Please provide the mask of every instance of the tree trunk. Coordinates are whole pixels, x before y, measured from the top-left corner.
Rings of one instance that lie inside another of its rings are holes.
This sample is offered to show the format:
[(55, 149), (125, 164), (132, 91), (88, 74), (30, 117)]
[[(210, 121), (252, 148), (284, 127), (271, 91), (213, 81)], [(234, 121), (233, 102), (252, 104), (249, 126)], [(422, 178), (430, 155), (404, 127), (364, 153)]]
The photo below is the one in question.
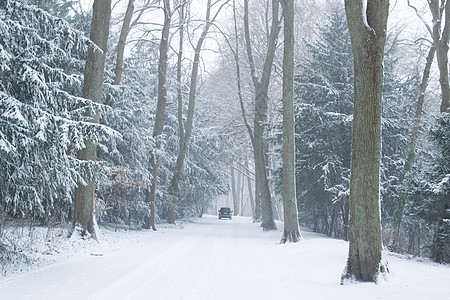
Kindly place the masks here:
[[(242, 95), (241, 84), (240, 68), (239, 59), (239, 45), (237, 25), (236, 8), (235, 1), (233, 0), (233, 14), (235, 37), (236, 37), (235, 42), (234, 56), (236, 67), (236, 78), (237, 82), (238, 96), (244, 123), (248, 132), (250, 139), (253, 143), (254, 138), (252, 129), (248, 121), (244, 106), (244, 103)], [(255, 201), (253, 197), (253, 192), (251, 186), (251, 180), (249, 176), (248, 165), (248, 161), (246, 159), (245, 164), (246, 173), (248, 181), (248, 188), (252, 215), (254, 220), (255, 221), (260, 219), (260, 210), (256, 211), (255, 209)], [(261, 205), (256, 205), (258, 207)]]
[(253, 136), (251, 136), (254, 153), (255, 167), (255, 219), (258, 220), (261, 208), (263, 231), (276, 230), (276, 226), (273, 217), (272, 202), (268, 180), (267, 168), (266, 149), (263, 138), (264, 134), (264, 125), (267, 120), (268, 94), (268, 90), (273, 62), (280, 28), (278, 16), (279, 6), (279, 0), (272, 0), (272, 21), (270, 34), (268, 42), (268, 48), (264, 62), (262, 74), (260, 79), (257, 79), (251, 44), (248, 15), (248, 0), (244, 0), (244, 25), (247, 55), (249, 60), (251, 75), (255, 93), (255, 110)]
[(240, 212), (240, 207), (241, 199), (240, 195), (241, 187), (241, 173), (238, 169), (238, 172), (235, 179), (236, 181), (236, 201), (234, 204), (234, 210), (233, 212), (234, 216), (238, 216)]
[[(449, 106), (450, 91), (449, 80), (448, 57), (450, 30), (450, 7), (446, 1), (445, 3), (445, 7), (441, 6), (439, 0), (430, 0), (429, 3), (433, 18), (433, 28), (432, 32), (433, 36), (433, 41), (436, 48), (436, 54), (440, 77), (439, 81), (441, 88), (441, 103), (440, 112), (446, 112)], [(444, 16), (445, 24), (441, 34), (442, 16)]]
[(349, 200), (344, 198), (344, 202), (341, 208), (341, 213), (343, 225), (343, 239), (346, 241), (350, 240), (349, 239), (348, 235), (349, 223)]
[(239, 211), (238, 207), (239, 203), (238, 198), (238, 189), (236, 183), (236, 178), (233, 165), (231, 165), (231, 184), (233, 203), (233, 210), (235, 217), (236, 215), (236, 211)]
[[(112, 81), (112, 85), (119, 85), (123, 71), (124, 56), (126, 41), (129, 32), (131, 20), (133, 15), (134, 9), (134, 4), (135, 0), (129, 0), (122, 27), (120, 35), (118, 44), (117, 53), (116, 63), (113, 82)], [(106, 105), (111, 105), (111, 97), (112, 96), (108, 95), (105, 102)]]
[(247, 179), (247, 185), (248, 189), (251, 212), (252, 216), (254, 216), (255, 208), (255, 204), (253, 194), (252, 185), (250, 176), (248, 168), (248, 160), (246, 160), (245, 163)]
[[(444, 113), (448, 112), (449, 108), (450, 89), (449, 84), (448, 56), (450, 33), (450, 7), (447, 1), (443, 7), (444, 1), (442, 1), (442, 6), (440, 5), (438, 0), (431, 0), (428, 2), (433, 16), (433, 42), (437, 49), (436, 50), (437, 61), (440, 75), (441, 99), (440, 112)], [(445, 255), (445, 248), (442, 246), (445, 245), (445, 238), (448, 238), (444, 230), (444, 220), (447, 219), (449, 206), (448, 201), (447, 202), (444, 196), (438, 204), (439, 206), (439, 211), (436, 223), (436, 229), (432, 246), (432, 258), (437, 262), (442, 262)], [(444, 13), (445, 24), (441, 35), (441, 25), (442, 13)], [(444, 160), (446, 155), (445, 145), (441, 149)]]
[(292, 243), (298, 242), (301, 238), (298, 222), (298, 215), (296, 197), (295, 168), (295, 144), (294, 121), (294, 87), (293, 83), (294, 75), (294, 4), (293, 0), (281, 0), (284, 18), (284, 45), (283, 68), (283, 164), (282, 183), (283, 187), (282, 192), (284, 212), (284, 231), (281, 243), (291, 242)]
[(243, 179), (240, 181), (240, 198), (239, 196), (240, 202), (240, 209), (239, 211), (241, 216), (244, 216), (245, 205), (244, 204), (244, 194), (245, 180), (245, 176), (246, 175), (242, 174), (239, 177)]
[[(416, 145), (420, 127), (421, 117), (422, 115), (424, 98), (430, 75), (430, 72), (436, 49), (433, 45), (429, 50), (426, 60), (426, 64), (424, 70), (420, 87), (420, 93), (418, 99), (414, 122), (406, 160), (402, 172), (399, 185), (402, 185), (406, 176), (410, 171), (414, 161)], [(400, 192), (398, 201), (397, 201), (394, 213), (394, 226), (392, 239), (390, 243), (389, 248), (394, 251), (398, 250), (399, 235), (406, 198), (406, 192)]]
[(159, 160), (158, 152), (161, 147), (160, 137), (163, 131), (166, 105), (167, 99), (167, 89), (166, 82), (168, 58), (169, 39), (171, 20), (170, 0), (164, 0), (164, 22), (160, 44), (159, 53), (160, 54), (158, 72), (158, 97), (156, 113), (155, 124), (153, 132), (153, 136), (156, 142), (154, 152), (150, 158), (150, 172), (152, 175), (150, 193), (146, 193), (146, 200), (150, 207), (150, 216), (145, 221), (143, 228), (148, 229), (152, 228), (152, 230), (156, 231), (155, 218), (155, 202)]
[[(91, 100), (96, 103), (101, 103), (105, 57), (109, 32), (109, 27), (111, 12), (111, 0), (95, 0), (93, 6), (93, 14), (91, 26), (90, 38), (102, 51), (95, 50), (91, 47), (89, 49), (84, 72), (83, 97)], [(90, 233), (93, 237), (97, 239), (97, 235), (95, 231), (94, 204), (95, 187), (94, 176), (88, 180), (86, 187), (83, 183), (78, 183), (74, 194), (74, 212), (73, 227), (80, 226), (83, 234)], [(97, 147), (96, 143), (89, 141), (85, 141), (85, 148), (77, 152), (77, 158), (81, 160), (85, 160), (96, 161), (96, 154)], [(92, 116), (92, 122), (99, 123), (99, 112)]]
[(354, 61), (354, 104), (352, 140), (350, 191), (350, 203), (349, 254), (346, 269), (342, 277), (342, 283), (351, 280), (376, 282), (380, 273), (386, 271), (381, 261), (382, 247), (379, 199), (380, 195), (379, 188), (381, 145), (381, 110), (383, 67), (383, 60), (389, 4), (389, 0), (376, 0), (368, 1), (364, 12), (363, 1), (345, 0), (345, 7), (351, 39)]

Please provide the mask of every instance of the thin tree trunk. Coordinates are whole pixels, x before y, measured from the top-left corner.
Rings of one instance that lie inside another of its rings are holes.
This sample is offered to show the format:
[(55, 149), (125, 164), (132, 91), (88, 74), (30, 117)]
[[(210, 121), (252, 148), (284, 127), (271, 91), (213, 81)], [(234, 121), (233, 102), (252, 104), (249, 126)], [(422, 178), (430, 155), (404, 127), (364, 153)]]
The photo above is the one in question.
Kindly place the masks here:
[(255, 204), (253, 194), (252, 185), (250, 176), (248, 168), (248, 160), (245, 161), (245, 162), (247, 178), (247, 185), (248, 189), (251, 212), (252, 216), (254, 216), (255, 208)]
[[(433, 16), (433, 42), (437, 49), (436, 50), (437, 61), (440, 75), (441, 99), (440, 112), (444, 113), (448, 112), (449, 108), (450, 89), (449, 84), (448, 56), (450, 33), (450, 5), (445, 1), (431, 0), (428, 2)], [(442, 196), (442, 200), (438, 203), (439, 207), (439, 211), (436, 223), (436, 229), (432, 246), (432, 258), (437, 262), (442, 262), (445, 256), (444, 240), (447, 236), (444, 231), (444, 219), (447, 219), (449, 202)], [(441, 25), (442, 13), (444, 16), (445, 24), (441, 34)], [(444, 160), (446, 155), (445, 146), (441, 149)]]
[(231, 184), (233, 203), (233, 207), (234, 215), (236, 215), (236, 211), (238, 211), (238, 189), (236, 185), (236, 178), (233, 165), (231, 165)]
[[(242, 95), (241, 82), (239, 56), (239, 43), (237, 26), (236, 9), (235, 0), (233, 0), (233, 14), (235, 37), (235, 44), (234, 55), (236, 67), (236, 76), (238, 92), (238, 96), (244, 123), (248, 132), (250, 139), (253, 145), (254, 136), (253, 131), (247, 119), (247, 116), (245, 110), (244, 103)], [(245, 161), (247, 179), (248, 177), (248, 185), (250, 201), (253, 219), (255, 221), (260, 219), (260, 210), (255, 208), (255, 202), (253, 196), (253, 192), (251, 186), (251, 181), (249, 176), (248, 167), (248, 160)], [(260, 207), (260, 204), (257, 204), (256, 207)]]
[(240, 198), (240, 215), (243, 216), (244, 216), (244, 211), (245, 207), (244, 202), (244, 195), (245, 179), (245, 175), (241, 174), (240, 178), (241, 177), (242, 178), (240, 186), (241, 186), (240, 195), (239, 200)]
[(295, 144), (294, 121), (294, 87), (293, 83), (294, 75), (294, 4), (293, 0), (281, 0), (281, 4), (283, 8), (284, 24), (284, 44), (283, 67), (283, 166), (282, 183), (283, 187), (282, 192), (284, 212), (284, 230), (281, 243), (291, 242), (292, 243), (298, 242), (301, 238), (298, 222), (298, 216), (296, 196), (295, 167)]
[[(88, 52), (84, 74), (83, 97), (91, 100), (96, 103), (101, 103), (104, 69), (107, 44), (109, 33), (109, 27), (111, 12), (111, 0), (95, 0), (93, 6), (93, 14), (91, 26), (90, 38), (102, 51), (95, 50), (91, 47)], [(98, 238), (95, 228), (94, 206), (95, 186), (94, 176), (88, 180), (87, 185), (83, 185), (82, 183), (78, 183), (74, 194), (74, 212), (73, 227), (80, 226), (83, 234), (90, 233), (94, 238)], [(91, 141), (85, 141), (85, 148), (77, 152), (77, 158), (81, 160), (86, 160), (95, 161), (97, 154), (97, 144)], [(99, 112), (92, 116), (92, 122), (99, 123)]]
[[(440, 5), (438, 0), (430, 0), (429, 4), (433, 17), (433, 41), (436, 48), (436, 54), (440, 77), (439, 81), (441, 88), (441, 103), (440, 112), (446, 112), (449, 106), (450, 91), (449, 80), (448, 56), (450, 33), (450, 5), (446, 2), (442, 1), (442, 6)], [(441, 25), (442, 15), (444, 18), (444, 27), (441, 34)]]
[(159, 50), (160, 54), (158, 72), (158, 99), (156, 113), (155, 124), (153, 132), (153, 136), (156, 142), (154, 152), (150, 158), (150, 172), (152, 175), (150, 193), (146, 192), (146, 201), (150, 206), (150, 216), (145, 221), (143, 228), (147, 229), (152, 228), (152, 230), (156, 231), (155, 218), (155, 202), (157, 181), (159, 162), (159, 157), (158, 152), (161, 147), (160, 137), (163, 131), (166, 105), (167, 99), (167, 89), (166, 82), (168, 58), (169, 39), (171, 20), (170, 0), (164, 0), (164, 22)]
[(349, 254), (346, 269), (343, 274), (341, 284), (349, 280), (377, 282), (378, 275), (386, 270), (381, 261), (382, 248), (381, 239), (381, 229), (379, 199), (379, 187), (381, 148), (381, 108), (383, 73), (383, 60), (389, 4), (389, 0), (376, 0), (368, 1), (365, 8), (363, 1), (345, 0), (345, 6), (354, 59), (354, 104), (352, 140), (350, 191), (350, 209)]
[[(404, 181), (405, 177), (410, 171), (414, 161), (416, 147), (420, 126), (423, 109), (423, 105), (426, 89), (428, 85), (428, 81), (430, 76), (430, 72), (436, 49), (433, 45), (429, 50), (426, 60), (426, 64), (424, 70), (420, 87), (420, 93), (418, 99), (414, 122), (406, 160), (403, 169), (400, 180), (400, 186)], [(399, 236), (400, 230), (406, 198), (406, 192), (401, 192), (395, 208), (394, 217), (394, 227), (392, 239), (390, 246), (391, 250), (396, 251), (398, 250)]]
[(238, 169), (237, 168), (238, 172), (235, 179), (236, 179), (236, 201), (234, 204), (234, 210), (233, 212), (234, 216), (238, 216), (240, 212), (240, 199), (241, 181), (241, 171)]
[[(177, 115), (179, 131), (179, 145), (180, 153), (184, 146), (185, 142), (185, 134), (183, 120), (183, 111), (182, 82), (182, 61), (183, 57), (184, 37), (185, 8), (184, 4), (179, 11), (180, 16), (179, 37), (179, 49), (177, 57), (177, 100), (178, 104)], [(172, 180), (172, 184), (174, 185), (173, 192), (169, 186), (169, 198), (168, 221), (170, 223), (175, 223), (176, 215), (176, 207), (177, 199), (173, 198), (178, 197), (178, 178), (174, 176)], [(177, 158), (177, 164), (176, 168), (178, 168), (178, 164), (179, 158)], [(175, 179), (177, 182), (173, 182)]]
[[(135, 0), (129, 0), (122, 27), (120, 35), (118, 44), (117, 53), (116, 63), (113, 82), (112, 81), (112, 85), (119, 85), (123, 71), (124, 56), (126, 41), (130, 29), (130, 25), (134, 10), (134, 4)], [(111, 105), (111, 95), (108, 95), (105, 102), (106, 105)]]

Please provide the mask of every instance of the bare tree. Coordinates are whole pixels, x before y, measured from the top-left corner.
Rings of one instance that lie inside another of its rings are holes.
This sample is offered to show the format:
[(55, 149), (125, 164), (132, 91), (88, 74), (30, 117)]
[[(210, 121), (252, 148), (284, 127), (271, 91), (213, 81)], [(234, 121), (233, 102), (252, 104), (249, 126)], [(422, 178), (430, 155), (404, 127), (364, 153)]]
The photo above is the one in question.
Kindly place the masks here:
[[(192, 69), (191, 73), (187, 116), (185, 128), (183, 125), (182, 110), (181, 87), (180, 88), (181, 78), (180, 63), (181, 57), (179, 53), (178, 60), (178, 78), (179, 82), (178, 95), (178, 120), (180, 131), (180, 147), (176, 162), (176, 164), (169, 188), (169, 198), (168, 223), (174, 224), (176, 219), (176, 208), (179, 195), (179, 183), (184, 163), (188, 148), (193, 125), (194, 112), (197, 89), (197, 83), (200, 61), (200, 54), (205, 40), (210, 28), (216, 19), (222, 9), (230, 0), (218, 1), (207, 0), (206, 17), (202, 32), (198, 40), (194, 49), (194, 58), (192, 64)], [(214, 5), (219, 5), (214, 15), (212, 17), (212, 9)], [(180, 44), (182, 48), (182, 36), (180, 36)], [(181, 54), (182, 52), (181, 47), (180, 52)]]
[[(113, 80), (112, 85), (119, 85), (123, 71), (124, 56), (127, 37), (130, 29), (130, 25), (134, 10), (135, 4), (134, 6), (135, 0), (129, 0), (122, 27), (118, 43), (117, 52), (116, 63), (114, 72), (114, 76)], [(111, 100), (112, 96), (108, 95), (105, 102), (106, 105), (111, 105)]]
[(370, 1), (356, 0), (344, 0), (354, 59), (354, 105), (352, 138), (350, 193), (349, 252), (346, 268), (342, 277), (342, 284), (348, 279), (376, 282), (380, 273), (387, 271), (381, 260), (382, 249), (379, 199), (380, 193), (379, 188), (381, 145), (381, 108), (383, 73), (383, 60), (386, 35), (389, 0), (374, 0)]
[[(447, 1), (442, 0), (440, 6), (438, 0), (429, 0), (428, 3), (433, 16), (433, 41), (436, 48), (436, 54), (440, 77), (441, 95), (440, 113), (448, 113), (449, 111), (450, 88), (449, 83), (448, 54), (449, 49), (450, 29), (450, 6)], [(441, 262), (442, 258), (442, 242), (446, 235), (444, 223), (447, 218), (450, 202), (443, 199), (439, 207), (439, 211), (436, 222), (436, 230), (434, 236), (432, 256), (436, 261)], [(443, 146), (441, 150), (444, 158), (448, 158), (448, 151)], [(444, 27), (441, 33), (441, 20), (443, 16), (445, 21)]]
[(160, 137), (163, 131), (166, 105), (167, 99), (167, 88), (166, 84), (168, 60), (169, 38), (172, 14), (170, 4), (170, 0), (163, 0), (164, 22), (160, 41), (159, 54), (158, 79), (158, 98), (156, 112), (155, 124), (153, 132), (153, 136), (156, 142), (155, 147), (155, 151), (151, 154), (150, 161), (150, 172), (152, 175), (150, 191), (146, 190), (146, 196), (145, 200), (150, 206), (150, 215), (145, 221), (143, 228), (148, 229), (152, 228), (152, 230), (156, 231), (155, 218), (155, 200), (159, 161), (159, 157), (158, 152), (161, 147)]
[[(411, 169), (414, 162), (416, 146), (419, 132), (425, 95), (431, 70), (432, 62), (437, 51), (438, 68), (440, 72), (440, 80), (442, 96), (441, 107), (441, 112), (448, 104), (448, 98), (449, 94), (448, 89), (448, 42), (450, 31), (450, 17), (447, 2), (442, 2), (442, 6), (439, 6), (439, 0), (428, 1), (429, 7), (433, 18), (432, 22), (433, 26), (431, 28), (419, 13), (418, 9), (412, 5), (408, 0), (408, 6), (412, 8), (425, 26), (433, 41), (428, 53), (425, 66), (422, 77), (417, 105), (415, 115), (414, 122), (409, 145), (407, 155), (399, 183), (403, 183), (406, 175)], [(397, 201), (394, 213), (394, 225), (392, 237), (390, 243), (389, 248), (393, 250), (398, 250), (399, 244), (400, 230), (406, 199), (406, 194), (401, 192)], [(442, 19), (445, 11), (445, 25), (441, 35)]]
[[(248, 0), (244, 0), (244, 24), (246, 47), (247, 54), (249, 62), (252, 81), (255, 92), (255, 113), (254, 117), (253, 132), (245, 118), (246, 126), (252, 141), (255, 165), (255, 197), (255, 214), (254, 219), (258, 220), (262, 214), (262, 225), (264, 231), (276, 230), (276, 226), (273, 218), (273, 214), (271, 194), (269, 186), (267, 170), (267, 149), (263, 138), (264, 134), (264, 125), (267, 120), (268, 98), (268, 92), (273, 62), (277, 45), (277, 40), (280, 29), (280, 23), (278, 14), (279, 10), (279, 0), (272, 0), (272, 20), (270, 32), (268, 40), (268, 46), (262, 72), (260, 79), (256, 74), (256, 70), (251, 43), (249, 24), (249, 15)], [(242, 101), (240, 106), (243, 108)], [(243, 112), (244, 117), (246, 112)]]
[(284, 231), (281, 243), (291, 242), (293, 243), (298, 242), (301, 238), (298, 222), (298, 217), (296, 197), (295, 168), (295, 155), (294, 106), (293, 102), (294, 96), (294, 39), (294, 0), (281, 0), (281, 4), (283, 9), (284, 23), (284, 45), (283, 68), (283, 157), (282, 192), (284, 212)]
[[(84, 80), (82, 96), (96, 103), (101, 103), (104, 69), (107, 44), (109, 33), (109, 26), (111, 14), (111, 0), (95, 0), (93, 4), (93, 14), (91, 26), (90, 37), (91, 41), (96, 44), (101, 51), (92, 47), (89, 48), (84, 73)], [(80, 226), (82, 230), (82, 234), (90, 233), (94, 238), (98, 238), (95, 229), (94, 206), (95, 183), (93, 177), (85, 184), (78, 182), (74, 195), (74, 210), (73, 227)], [(85, 148), (77, 152), (77, 158), (81, 160), (86, 160), (95, 161), (97, 156), (97, 144), (90, 141), (85, 141)], [(99, 123), (99, 113), (97, 112), (92, 118), (92, 122)]]
[[(440, 77), (441, 95), (442, 99), (440, 108), (442, 112), (446, 112), (449, 106), (450, 92), (448, 62), (448, 56), (450, 32), (450, 7), (447, 1), (443, 0), (442, 1), (436, 0), (429, 0), (428, 2), (433, 18), (433, 26), (432, 33), (434, 46), (436, 47), (436, 54)], [(442, 29), (442, 18), (444, 18), (444, 26)]]

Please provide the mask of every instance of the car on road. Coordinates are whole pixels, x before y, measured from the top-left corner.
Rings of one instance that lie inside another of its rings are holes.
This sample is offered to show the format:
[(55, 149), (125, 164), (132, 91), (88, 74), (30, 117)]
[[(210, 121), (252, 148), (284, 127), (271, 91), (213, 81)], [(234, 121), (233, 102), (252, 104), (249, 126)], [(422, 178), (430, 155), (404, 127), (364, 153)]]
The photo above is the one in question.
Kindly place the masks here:
[(219, 215), (219, 220), (223, 218), (229, 218), (231, 221), (232, 217), (232, 212), (233, 212), (230, 208), (226, 207), (222, 207), (218, 212), (219, 212), (218, 217)]

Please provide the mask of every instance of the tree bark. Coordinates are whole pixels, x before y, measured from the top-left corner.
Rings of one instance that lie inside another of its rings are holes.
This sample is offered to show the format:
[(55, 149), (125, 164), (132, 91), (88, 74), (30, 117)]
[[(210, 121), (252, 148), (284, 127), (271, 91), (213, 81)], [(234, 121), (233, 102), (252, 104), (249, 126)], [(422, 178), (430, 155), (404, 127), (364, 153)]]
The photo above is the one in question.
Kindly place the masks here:
[(386, 271), (381, 261), (381, 253), (382, 249), (379, 199), (380, 195), (379, 190), (381, 147), (381, 108), (383, 73), (383, 59), (386, 34), (389, 0), (376, 0), (368, 1), (366, 8), (362, 0), (345, 0), (345, 7), (351, 39), (354, 61), (354, 104), (352, 140), (350, 191), (349, 254), (346, 269), (343, 274), (341, 283), (345, 283), (347, 279), (351, 280), (376, 282), (380, 273)]
[[(96, 103), (101, 103), (104, 69), (107, 44), (109, 33), (109, 27), (111, 12), (111, 0), (95, 0), (93, 6), (93, 13), (90, 36), (91, 41), (99, 47), (102, 51), (94, 50), (91, 46), (89, 49), (85, 67), (83, 89), (82, 96)], [(94, 238), (98, 238), (95, 229), (94, 206), (95, 185), (94, 176), (91, 177), (85, 185), (78, 183), (74, 193), (74, 212), (73, 227), (80, 226), (83, 235), (90, 233)], [(85, 149), (78, 151), (77, 158), (81, 160), (86, 160), (95, 161), (97, 154), (97, 143), (85, 140)], [(99, 112), (92, 116), (92, 122), (99, 123)]]
[[(450, 33), (450, 6), (447, 1), (442, 1), (440, 6), (438, 0), (430, 0), (429, 4), (433, 17), (433, 41), (437, 49), (436, 50), (437, 61), (440, 75), (441, 97), (440, 113), (447, 113), (449, 110), (449, 104), (450, 92), (449, 81), (448, 56)], [(443, 225), (448, 215), (449, 205), (445, 198), (442, 198), (442, 202), (438, 203), (439, 207), (439, 211), (436, 224), (436, 229), (432, 246), (432, 258), (437, 262), (442, 262), (445, 256), (444, 240), (447, 236), (444, 230), (445, 226)], [(443, 145), (441, 149), (442, 153), (444, 159), (448, 158), (448, 151), (445, 151), (445, 146)], [(441, 34), (440, 29), (441, 25), (442, 13), (444, 13), (445, 24)]]
[(159, 157), (158, 152), (161, 147), (160, 137), (163, 131), (166, 105), (167, 99), (167, 87), (166, 83), (168, 59), (169, 39), (171, 20), (170, 0), (164, 0), (164, 21), (159, 50), (160, 58), (159, 56), (158, 77), (158, 97), (155, 122), (153, 133), (153, 137), (155, 140), (155, 150), (150, 157), (150, 172), (152, 175), (150, 191), (146, 193), (146, 201), (150, 206), (150, 216), (145, 221), (143, 228), (148, 229), (152, 228), (152, 230), (156, 231), (155, 218), (155, 202), (157, 181), (159, 162)]
[(267, 120), (268, 96), (268, 90), (273, 62), (276, 48), (278, 35), (280, 30), (278, 13), (279, 9), (279, 0), (272, 0), (272, 23), (268, 43), (268, 47), (262, 71), (261, 78), (257, 78), (251, 45), (248, 13), (248, 0), (244, 0), (244, 25), (247, 55), (249, 60), (251, 75), (255, 93), (255, 109), (254, 124), (252, 140), (255, 164), (255, 186), (256, 190), (255, 195), (255, 218), (257, 221), (262, 214), (262, 226), (264, 231), (276, 230), (276, 227), (273, 216), (272, 202), (268, 179), (267, 168), (267, 161), (266, 148), (263, 137), (264, 135), (264, 125)]
[[(112, 85), (119, 85), (123, 71), (124, 56), (126, 41), (130, 29), (130, 25), (134, 10), (134, 4), (135, 0), (129, 0), (122, 27), (119, 39), (117, 50), (116, 64), (115, 66), (114, 77)], [(111, 95), (108, 95), (106, 99), (105, 104), (110, 106), (112, 101)]]
[(292, 243), (298, 242), (301, 238), (298, 222), (298, 215), (296, 197), (295, 168), (295, 143), (294, 120), (294, 87), (293, 83), (294, 75), (294, 4), (293, 0), (281, 0), (281, 4), (283, 9), (284, 23), (284, 44), (283, 67), (283, 155), (282, 192), (284, 212), (284, 230), (281, 243), (291, 242)]

